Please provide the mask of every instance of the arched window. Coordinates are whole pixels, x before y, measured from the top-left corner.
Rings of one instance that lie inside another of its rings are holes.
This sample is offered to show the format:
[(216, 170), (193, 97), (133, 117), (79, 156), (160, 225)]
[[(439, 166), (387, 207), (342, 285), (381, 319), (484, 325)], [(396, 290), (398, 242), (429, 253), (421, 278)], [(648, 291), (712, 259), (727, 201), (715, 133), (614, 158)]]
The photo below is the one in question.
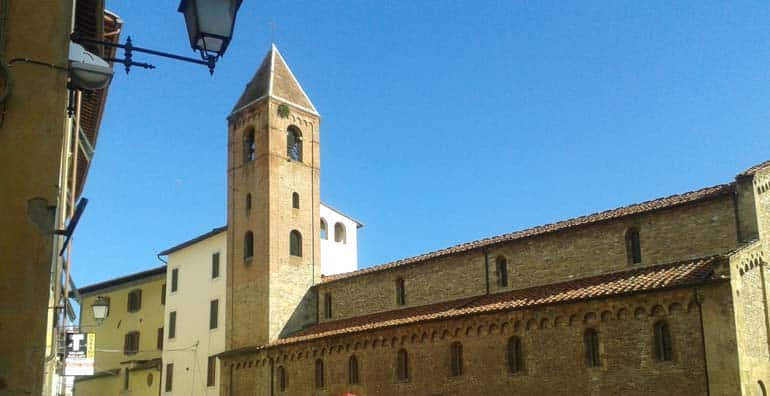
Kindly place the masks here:
[(315, 362), (315, 382), (316, 388), (320, 388), (319, 389), (324, 387), (324, 365), (322, 360), (318, 358)]
[(253, 234), (251, 231), (247, 231), (244, 236), (244, 259), (248, 259), (252, 257), (254, 252), (254, 243)]
[(302, 135), (299, 129), (294, 126), (290, 126), (287, 131), (287, 156), (291, 159), (297, 161), (302, 161)]
[(640, 237), (639, 230), (635, 228), (631, 228), (626, 231), (626, 243), (627, 253), (628, 259), (630, 264), (639, 264), (642, 262), (641, 249)]
[(654, 324), (654, 341), (655, 357), (660, 361), (671, 361), (673, 357), (672, 350), (672, 343), (670, 331), (668, 324), (664, 321), (660, 320)]
[(408, 354), (405, 349), (400, 349), (397, 354), (397, 379), (400, 381), (409, 381), (409, 369)]
[(292, 195), (292, 207), (295, 209), (299, 209), (300, 207), (300, 198), (298, 193), (296, 192), (295, 191)]
[(324, 314), (325, 318), (330, 319), (332, 316), (332, 301), (331, 294), (329, 293), (325, 293), (324, 296)]
[(250, 193), (248, 193), (246, 194), (245, 203), (245, 208), (248, 213), (251, 209), (252, 207), (252, 197)]
[(253, 128), (249, 128), (244, 135), (244, 146), (243, 144), (244, 152), (244, 163), (251, 161), (255, 159), (255, 136)]
[(450, 347), (451, 357), (451, 376), (461, 376), (463, 368), (462, 345), (460, 342), (453, 342)]
[(508, 269), (506, 257), (500, 256), (496, 260), (496, 267), (498, 279), (498, 286), (503, 287), (508, 287)]
[(324, 240), (328, 240), (328, 226), (326, 220), (323, 218), (321, 218), (320, 225), (320, 238)]
[(279, 392), (283, 392), (285, 391), (288, 384), (286, 372), (285, 368), (283, 366), (279, 366), (277, 370)]
[(507, 348), (507, 356), (509, 371), (511, 373), (517, 373), (524, 370), (523, 364), (523, 360), (521, 343), (520, 338), (516, 336), (509, 337)]
[(356, 356), (352, 355), (349, 359), (349, 384), (358, 384), (359, 382), (358, 369), (358, 361)]
[(341, 223), (337, 222), (334, 227), (334, 234), (335, 232), (334, 238), (335, 242), (339, 242), (346, 243), (346, 231), (345, 226)]
[(405, 282), (403, 278), (399, 278), (395, 280), (396, 292), (396, 296), (397, 304), (400, 305), (404, 305), (406, 304), (405, 297)]
[(587, 365), (590, 367), (597, 367), (601, 366), (599, 351), (599, 340), (597, 332), (592, 328), (587, 328), (584, 333), (584, 339), (586, 358)]
[(299, 231), (293, 229), (290, 234), (290, 255), (300, 257), (302, 256), (302, 237)]

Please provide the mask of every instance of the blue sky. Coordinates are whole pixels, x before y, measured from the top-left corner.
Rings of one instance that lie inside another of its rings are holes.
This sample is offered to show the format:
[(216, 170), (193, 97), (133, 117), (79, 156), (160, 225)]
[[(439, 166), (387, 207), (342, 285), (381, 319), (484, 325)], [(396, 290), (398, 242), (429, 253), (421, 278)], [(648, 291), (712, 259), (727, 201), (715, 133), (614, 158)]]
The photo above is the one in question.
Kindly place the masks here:
[[(226, 117), (270, 45), (270, 22), (275, 20), (277, 45), (321, 114), (322, 200), (366, 223), (359, 235), (360, 266), (370, 266), (472, 240), (729, 181), (742, 169), (770, 158), (770, 80), (770, 7), (760, 2), (679, 2), (486, 2), (282, 2), (245, 0), (238, 17), (234, 40), (212, 78), (202, 66), (136, 55), (134, 60), (155, 63), (156, 70), (135, 69), (127, 76), (117, 67), (84, 195), (91, 200), (76, 234), (73, 256), (73, 279), (83, 285), (160, 265), (155, 253), (226, 223)], [(106, 5), (125, 20), (123, 36), (131, 35), (136, 45), (192, 56), (176, 1), (110, 1)]]

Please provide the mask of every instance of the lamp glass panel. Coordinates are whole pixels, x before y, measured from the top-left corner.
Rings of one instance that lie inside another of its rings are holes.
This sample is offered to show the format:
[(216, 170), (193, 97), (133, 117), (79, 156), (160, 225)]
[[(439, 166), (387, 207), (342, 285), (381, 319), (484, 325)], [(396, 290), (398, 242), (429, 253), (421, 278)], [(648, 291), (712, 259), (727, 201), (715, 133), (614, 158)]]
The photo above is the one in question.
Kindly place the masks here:
[[(198, 25), (200, 30), (199, 34), (206, 36), (214, 35), (229, 38), (231, 34), (235, 16), (235, 6), (236, 0), (196, 0)], [(208, 47), (205, 47), (210, 50), (214, 50)], [(206, 42), (207, 46), (210, 43)]]
[(105, 305), (93, 305), (92, 307), (95, 320), (96, 319), (102, 319), (106, 318), (107, 314), (108, 314), (109, 306)]

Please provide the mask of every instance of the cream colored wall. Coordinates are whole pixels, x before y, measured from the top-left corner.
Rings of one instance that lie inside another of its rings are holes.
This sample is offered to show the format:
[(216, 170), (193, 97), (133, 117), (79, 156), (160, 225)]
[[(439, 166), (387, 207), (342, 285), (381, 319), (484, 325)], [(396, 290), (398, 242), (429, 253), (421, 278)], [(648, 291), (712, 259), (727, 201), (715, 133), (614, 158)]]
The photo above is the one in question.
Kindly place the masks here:
[[(227, 233), (224, 231), (213, 236), (170, 254), (168, 260), (167, 285), (166, 326), (163, 356), (163, 368), (169, 363), (174, 363), (172, 392), (165, 392), (165, 373), (161, 382), (161, 393), (167, 395), (218, 395), (219, 383), (219, 369), (217, 369), (217, 380), (214, 387), (206, 386), (208, 357), (223, 351), (225, 347), (226, 272), (227, 268), (226, 256), (226, 239)], [(209, 329), (210, 300), (219, 299), (218, 328), (214, 330)], [(176, 326), (176, 336), (173, 340), (168, 339), (168, 316), (171, 311), (177, 311)], [(212, 278), (212, 254), (219, 251), (219, 278)], [(178, 288), (177, 292), (171, 292), (171, 275), (174, 268), (179, 269)]]
[[(96, 337), (95, 372), (122, 367), (121, 362), (132, 360), (147, 360), (161, 357), (161, 351), (157, 349), (157, 329), (163, 326), (164, 307), (161, 303), (161, 290), (165, 280), (165, 274), (160, 274), (140, 280), (125, 283), (115, 287), (97, 291), (83, 296), (81, 307), (81, 328), (85, 331), (95, 333)], [(110, 307), (108, 317), (99, 325), (94, 318), (91, 307), (98, 296), (108, 297), (110, 301)], [(125, 334), (132, 331), (139, 331), (140, 335), (139, 353), (126, 355), (123, 351)], [(132, 313), (127, 312), (128, 293), (136, 289), (142, 289), (142, 301), (140, 310)]]
[[(322, 275), (331, 275), (354, 271), (358, 269), (357, 255), (357, 223), (352, 219), (339, 213), (323, 204), (320, 204), (320, 217), (327, 222), (328, 231), (326, 239), (320, 238), (321, 270)], [(338, 222), (344, 225), (346, 238), (344, 243), (335, 241), (335, 224)]]

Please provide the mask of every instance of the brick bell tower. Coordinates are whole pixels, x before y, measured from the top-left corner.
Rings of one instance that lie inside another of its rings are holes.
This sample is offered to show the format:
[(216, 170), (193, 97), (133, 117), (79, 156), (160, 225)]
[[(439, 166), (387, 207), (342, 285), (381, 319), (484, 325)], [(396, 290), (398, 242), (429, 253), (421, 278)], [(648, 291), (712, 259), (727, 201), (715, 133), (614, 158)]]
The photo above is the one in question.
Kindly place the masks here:
[(230, 350), (268, 343), (299, 330), (316, 320), (316, 301), (309, 288), (320, 279), (319, 198), (320, 157), (319, 142), (320, 116), (277, 49), (273, 44), (228, 118), (228, 245), (227, 326), (226, 349)]

